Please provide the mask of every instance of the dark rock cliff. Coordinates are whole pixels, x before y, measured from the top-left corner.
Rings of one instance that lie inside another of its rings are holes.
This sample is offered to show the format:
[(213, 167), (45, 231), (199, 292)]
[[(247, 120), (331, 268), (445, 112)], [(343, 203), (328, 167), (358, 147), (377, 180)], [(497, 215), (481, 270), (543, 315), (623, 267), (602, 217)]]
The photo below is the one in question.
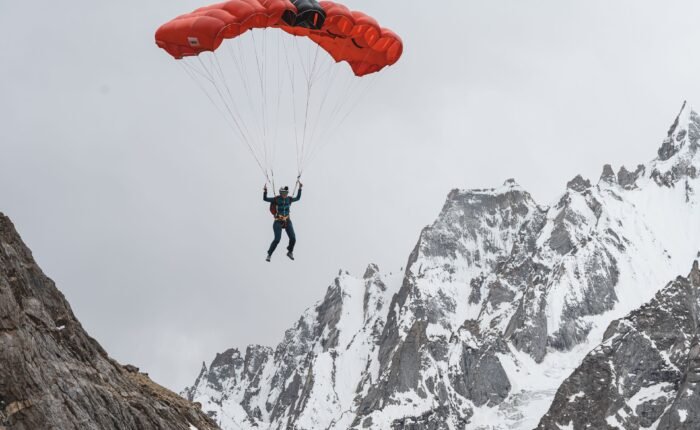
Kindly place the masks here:
[(206, 430), (218, 428), (198, 407), (155, 383), (133, 366), (123, 366), (111, 359), (102, 347), (86, 333), (62, 294), (38, 266), (9, 219), (0, 212), (0, 430), (70, 430), (74, 429), (117, 430), (143, 429), (184, 430)]

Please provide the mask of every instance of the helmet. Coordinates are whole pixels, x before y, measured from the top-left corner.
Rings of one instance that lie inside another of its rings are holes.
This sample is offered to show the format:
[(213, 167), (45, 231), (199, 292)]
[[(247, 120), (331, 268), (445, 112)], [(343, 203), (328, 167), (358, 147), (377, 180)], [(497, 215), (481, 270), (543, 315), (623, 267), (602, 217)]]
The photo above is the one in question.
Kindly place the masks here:
[(282, 194), (288, 194), (289, 190), (289, 187), (287, 186), (283, 186), (285, 187), (281, 187), (279, 191), (281, 195)]

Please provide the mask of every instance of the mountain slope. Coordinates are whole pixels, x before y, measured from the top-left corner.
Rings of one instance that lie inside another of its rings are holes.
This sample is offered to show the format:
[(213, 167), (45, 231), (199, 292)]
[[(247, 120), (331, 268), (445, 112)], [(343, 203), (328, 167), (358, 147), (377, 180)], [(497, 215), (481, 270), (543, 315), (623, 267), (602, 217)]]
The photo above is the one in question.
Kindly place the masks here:
[(156, 429), (171, 430), (214, 429), (219, 428), (194, 405), (151, 381), (147, 376), (132, 366), (123, 367), (110, 358), (97, 342), (86, 334), (63, 296), (37, 265), (8, 218), (0, 213), (0, 429), (17, 430), (58, 429), (133, 430)]
[(700, 340), (698, 336), (698, 315), (700, 308), (700, 270), (696, 261), (688, 278), (679, 277), (658, 292), (651, 301), (622, 319), (612, 322), (606, 331), (603, 342), (584, 358), (583, 362), (561, 386), (548, 413), (544, 416), (538, 428), (542, 430), (567, 428), (579, 429), (590, 428), (613, 428), (626, 429), (655, 428), (659, 430), (700, 429)]
[(375, 265), (369, 265), (362, 279), (356, 279), (345, 273), (340, 273), (328, 290), (324, 299), (315, 306), (307, 310), (295, 325), (285, 333), (284, 339), (275, 350), (258, 346), (248, 347), (244, 356), (234, 348), (218, 355), (208, 368), (204, 366), (195, 384), (183, 393), (187, 398), (202, 402), (203, 408), (225, 428), (253, 427), (262, 422), (284, 422), (297, 428), (325, 428), (352, 417), (350, 410), (355, 399), (357, 387), (377, 370), (372, 368), (376, 360), (378, 340), (383, 330), (385, 312), (392, 294), (387, 285), (396, 284), (396, 277), (383, 277)]
[[(649, 301), (664, 283), (687, 269), (700, 250), (700, 190), (698, 146), (700, 119), (685, 103), (658, 152), (658, 158), (631, 171), (621, 168), (617, 174), (607, 165), (595, 186), (579, 175), (569, 182), (563, 195), (551, 207), (540, 206), (512, 180), (493, 190), (452, 191), (436, 221), (422, 231), (402, 277), (381, 277), (374, 268), (361, 280), (342, 274), (317, 306), (308, 310), (275, 351), (267, 350), (258, 378), (241, 380), (210, 365), (185, 395), (200, 402), (227, 429), (261, 427), (299, 429), (317, 428), (424, 429), (533, 429), (549, 408), (558, 387), (601, 340), (608, 324)], [(364, 307), (367, 295), (382, 306)]]

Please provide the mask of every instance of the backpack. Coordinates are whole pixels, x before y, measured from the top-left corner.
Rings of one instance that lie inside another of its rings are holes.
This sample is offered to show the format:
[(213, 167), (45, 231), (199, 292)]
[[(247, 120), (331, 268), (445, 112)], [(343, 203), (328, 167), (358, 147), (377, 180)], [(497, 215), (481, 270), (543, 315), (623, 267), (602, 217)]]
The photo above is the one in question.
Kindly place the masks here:
[(270, 203), (269, 210), (272, 215), (276, 217), (276, 216), (278, 212), (277, 207), (279, 199), (279, 196), (275, 196), (273, 201), (271, 202)]

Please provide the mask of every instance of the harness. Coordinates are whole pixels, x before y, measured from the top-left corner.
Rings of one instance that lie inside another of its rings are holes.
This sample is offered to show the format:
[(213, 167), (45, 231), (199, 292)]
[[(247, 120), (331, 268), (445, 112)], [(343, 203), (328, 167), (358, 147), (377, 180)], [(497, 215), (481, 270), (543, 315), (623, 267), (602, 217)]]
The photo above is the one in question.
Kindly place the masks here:
[[(286, 207), (288, 214), (291, 206), (291, 198), (287, 197), (281, 197), (279, 196), (275, 198), (276, 213), (274, 215), (275, 221), (280, 222), (282, 227), (282, 228), (286, 228), (290, 217), (289, 215), (283, 215), (279, 213), (278, 207), (280, 206), (280, 199)], [(285, 200), (289, 198), (290, 199), (289, 203)]]
[(286, 229), (288, 225), (289, 221), (289, 216), (276, 216), (275, 218), (275, 222), (279, 222), (281, 227), (284, 229)]

